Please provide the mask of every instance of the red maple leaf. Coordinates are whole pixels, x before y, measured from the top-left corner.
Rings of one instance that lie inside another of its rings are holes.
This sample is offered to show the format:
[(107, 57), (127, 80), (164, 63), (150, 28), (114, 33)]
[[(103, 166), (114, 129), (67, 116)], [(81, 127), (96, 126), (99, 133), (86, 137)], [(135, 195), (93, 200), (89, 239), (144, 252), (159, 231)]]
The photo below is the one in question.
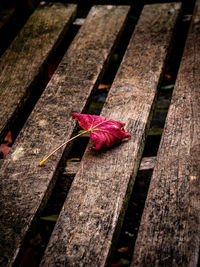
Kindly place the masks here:
[(112, 120), (102, 116), (93, 115), (87, 114), (83, 114), (73, 113), (72, 115), (72, 119), (75, 118), (77, 119), (80, 126), (85, 130), (89, 132), (90, 132), (90, 136), (93, 141), (95, 145), (94, 149), (99, 150), (103, 147), (109, 147), (116, 143), (118, 143), (122, 140), (131, 137), (131, 135), (124, 130), (124, 125), (126, 125), (122, 122)]
[(86, 114), (73, 113), (71, 119), (77, 118), (79, 124), (85, 131), (82, 132), (68, 140), (58, 147), (39, 163), (39, 167), (40, 166), (50, 157), (57, 151), (65, 145), (76, 138), (84, 134), (89, 132), (90, 134), (91, 139), (94, 141), (95, 145), (94, 149), (99, 150), (103, 147), (109, 147), (116, 143), (118, 143), (124, 139), (129, 138), (132, 136), (124, 130), (124, 123), (122, 122), (112, 120), (105, 117), (101, 116)]

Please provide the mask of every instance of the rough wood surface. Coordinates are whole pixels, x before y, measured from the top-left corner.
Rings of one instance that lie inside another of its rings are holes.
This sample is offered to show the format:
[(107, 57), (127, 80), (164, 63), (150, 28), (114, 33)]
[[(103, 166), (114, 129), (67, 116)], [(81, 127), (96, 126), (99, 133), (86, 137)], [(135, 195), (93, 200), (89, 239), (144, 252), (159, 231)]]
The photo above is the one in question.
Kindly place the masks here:
[(33, 89), (37, 90), (33, 85), (42, 69), (43, 65), (48, 59), (54, 50), (63, 38), (75, 14), (76, 9), (76, 5), (67, 5), (55, 3), (56, 4), (48, 4), (43, 2), (43, 4), (40, 4), (36, 10), (32, 15), (9, 47), (0, 59), (0, 137), (0, 141), (2, 141), (12, 122), (16, 116), (20, 116), (19, 111), (21, 111), (28, 97), (33, 93)]
[(149, 170), (154, 168), (156, 160), (156, 157), (143, 157), (140, 164), (139, 170)]
[[(156, 157), (143, 157), (140, 164), (139, 169), (140, 171), (144, 170), (148, 170), (153, 169), (156, 161)], [(81, 163), (80, 161), (76, 162), (78, 161), (70, 161), (72, 162), (67, 162), (67, 165), (65, 170), (66, 174), (75, 175)]]
[(193, 20), (187, 40), (179, 71), (172, 98), (171, 104), (167, 118), (163, 135), (157, 158), (157, 161), (151, 181), (150, 187), (136, 243), (133, 261), (131, 266), (198, 266), (200, 239), (200, 33), (200, 9), (199, 7)]
[(180, 4), (166, 4), (160, 5), (145, 6), (116, 77), (113, 84), (103, 110), (102, 115), (106, 116), (113, 119), (126, 122), (126, 128), (132, 135), (132, 139), (104, 152), (97, 152), (91, 151), (89, 146), (81, 161), (81, 165), (75, 177), (68, 195), (54, 230), (40, 266), (103, 266), (106, 264), (113, 241), (116, 236), (114, 235), (116, 228), (120, 226), (126, 205), (131, 191), (141, 158), (145, 133), (148, 127), (149, 119), (157, 88), (163, 69), (173, 30), (180, 8)]
[(0, 198), (0, 215), (1, 219), (0, 224), (0, 265), (3, 266), (11, 265), (14, 260), (30, 226), (39, 213), (49, 194), (55, 182), (56, 178), (54, 174), (62, 154), (63, 149), (50, 158), (41, 168), (37, 165), (45, 156), (61, 143), (69, 138), (73, 131), (75, 123), (69, 120), (73, 111), (81, 113), (93, 88), (102, 74), (105, 65), (114, 47), (126, 20), (129, 11), (129, 7), (99, 6), (94, 6), (91, 10), (84, 24), (79, 31), (62, 60), (61, 63), (56, 71), (18, 137), (8, 157), (3, 164), (0, 173), (0, 187), (1, 191)]

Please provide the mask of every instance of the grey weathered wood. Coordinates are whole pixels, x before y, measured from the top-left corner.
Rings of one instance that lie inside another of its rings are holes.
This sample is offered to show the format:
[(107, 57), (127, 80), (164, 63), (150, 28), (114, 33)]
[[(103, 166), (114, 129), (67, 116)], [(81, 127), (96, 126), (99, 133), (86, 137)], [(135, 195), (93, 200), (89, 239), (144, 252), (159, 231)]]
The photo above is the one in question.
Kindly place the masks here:
[(19, 111), (21, 111), (28, 97), (33, 93), (33, 89), (37, 90), (33, 85), (47, 60), (63, 38), (71, 22), (75, 15), (76, 9), (76, 5), (71, 4), (67, 5), (55, 3), (56, 4), (48, 4), (43, 2), (43, 4), (40, 4), (36, 10), (32, 15), (9, 47), (0, 59), (0, 137), (0, 141), (3, 141), (4, 137), (8, 130), (10, 125), (15, 118), (20, 116)]
[(145, 6), (113, 84), (102, 112), (103, 115), (116, 120), (125, 121), (127, 130), (132, 134), (131, 140), (104, 152), (97, 152), (91, 151), (89, 146), (81, 161), (81, 165), (75, 177), (65, 203), (53, 232), (49, 243), (40, 266), (105, 266), (115, 237), (115, 229), (121, 226), (122, 219), (138, 168), (141, 157), (145, 135), (145, 130), (147, 130), (151, 111), (160, 78), (162, 74), (164, 65), (172, 34), (180, 9), (180, 4), (164, 4), (160, 5)]
[(143, 171), (141, 170), (149, 170), (154, 168), (156, 160), (156, 157), (143, 157), (140, 164), (139, 169), (139, 170)]
[(187, 40), (178, 75), (167, 119), (157, 158), (157, 162), (153, 174), (137, 239), (135, 247), (134, 256), (131, 266), (198, 266), (200, 239), (200, 33), (200, 9), (199, 7), (193, 19)]
[[(156, 161), (156, 157), (143, 157), (140, 164), (139, 169), (140, 171), (144, 170), (148, 170), (153, 169)], [(65, 170), (66, 174), (75, 175), (78, 170), (79, 167), (81, 163), (80, 161), (76, 162), (78, 161), (69, 161), (71, 162), (67, 162), (67, 165)]]
[(84, 24), (79, 31), (62, 60), (52, 79), (49, 83), (18, 137), (8, 157), (3, 164), (0, 173), (1, 178), (0, 183), (1, 192), (0, 197), (0, 215), (1, 219), (0, 224), (0, 265), (3, 266), (11, 265), (15, 259), (21, 244), (25, 238), (31, 224), (40, 212), (56, 180), (55, 171), (62, 154), (63, 149), (50, 158), (42, 167), (38, 167), (38, 163), (59, 144), (70, 137), (74, 128), (74, 123), (69, 120), (73, 111), (81, 113), (92, 90), (101, 76), (105, 66), (112, 52), (120, 33), (124, 26), (130, 7), (124, 6), (113, 7), (95, 6), (91, 10)]
[(85, 20), (85, 18), (77, 18), (73, 23), (73, 25), (80, 26), (82, 26), (84, 24)]

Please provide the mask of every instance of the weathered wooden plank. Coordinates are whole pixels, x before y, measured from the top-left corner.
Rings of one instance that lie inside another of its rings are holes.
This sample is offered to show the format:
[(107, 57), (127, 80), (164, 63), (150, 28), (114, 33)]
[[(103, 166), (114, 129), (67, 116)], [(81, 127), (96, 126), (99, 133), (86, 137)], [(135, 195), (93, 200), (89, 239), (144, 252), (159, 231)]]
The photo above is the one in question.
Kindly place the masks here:
[(48, 160), (48, 162), (41, 167), (37, 165), (42, 159), (59, 144), (70, 137), (74, 128), (74, 124), (69, 119), (73, 111), (81, 113), (92, 90), (100, 77), (116, 43), (120, 33), (124, 26), (130, 7), (124, 6), (113, 7), (95, 6), (91, 10), (84, 24), (79, 31), (63, 58), (59, 66), (27, 121), (23, 129), (20, 133), (8, 157), (3, 164), (0, 173), (0, 186), (1, 190), (0, 201), (1, 206), (0, 211), (0, 266), (12, 265), (17, 255), (21, 243), (22, 243), (31, 224), (40, 212), (56, 180), (55, 171), (62, 154), (62, 150)]
[(73, 23), (73, 25), (80, 26), (82, 26), (84, 24), (85, 20), (85, 18), (77, 18)]
[(106, 263), (117, 232), (120, 227), (125, 208), (131, 191), (141, 158), (145, 133), (149, 123), (149, 119), (157, 88), (163, 69), (172, 34), (180, 9), (180, 4), (157, 5), (145, 6), (116, 77), (113, 84), (103, 110), (102, 115), (106, 116), (113, 119), (126, 122), (128, 132), (132, 133), (132, 139), (118, 146), (104, 152), (97, 152), (91, 151), (89, 146), (81, 161), (81, 165), (75, 177), (68, 195), (54, 230), (40, 266), (104, 266)]
[(151, 183), (136, 243), (133, 260), (131, 266), (198, 266), (200, 239), (200, 132), (200, 33), (200, 7), (198, 9), (191, 25), (174, 90), (171, 103), (164, 130)]
[(149, 170), (154, 168), (156, 160), (156, 157), (143, 157), (140, 164), (139, 169), (140, 171), (145, 170)]
[[(153, 169), (156, 161), (156, 157), (143, 157), (140, 164), (139, 169), (140, 171)], [(65, 170), (66, 174), (74, 175), (76, 174), (81, 163), (80, 161), (76, 162), (78, 161), (69, 161), (71, 162), (67, 162), (67, 165)], [(1, 160), (0, 163), (1, 165)]]
[(0, 55), (2, 55), (5, 50), (13, 40), (17, 33), (22, 27), (25, 22), (36, 7), (38, 5), (38, 1), (36, 0), (26, 0), (22, 2), (23, 1), (6, 1), (2, 0), (1, 2), (0, 0), (0, 40), (1, 38), (0, 47)]
[(72, 20), (75, 15), (76, 7), (75, 5), (67, 5), (55, 3), (54, 5), (42, 2), (38, 7), (9, 47), (0, 59), (0, 139), (1, 143), (4, 137), (7, 132), (10, 125), (15, 118), (20, 116), (19, 112), (21, 111), (27, 99), (36, 88), (33, 86), (39, 74), (42, 70), (45, 63), (63, 38)]

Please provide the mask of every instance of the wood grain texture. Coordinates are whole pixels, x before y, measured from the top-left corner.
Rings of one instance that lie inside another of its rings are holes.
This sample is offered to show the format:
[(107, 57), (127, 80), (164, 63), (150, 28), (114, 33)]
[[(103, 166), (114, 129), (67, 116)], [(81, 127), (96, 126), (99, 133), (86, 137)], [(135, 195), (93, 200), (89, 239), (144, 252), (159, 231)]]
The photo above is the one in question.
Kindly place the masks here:
[(131, 266), (190, 266), (194, 267), (198, 265), (200, 238), (200, 133), (200, 30), (200, 9), (198, 8), (192, 22), (186, 44), (174, 90), (157, 158), (157, 162), (155, 166), (146, 203), (135, 247), (134, 256)]
[[(156, 161), (156, 157), (143, 157), (140, 164), (139, 169), (140, 171), (153, 169)], [(65, 170), (66, 176), (67, 174), (71, 175), (75, 175), (81, 163), (79, 162), (81, 161), (76, 162), (78, 161), (69, 161), (71, 162), (67, 162), (67, 165)], [(1, 160), (0, 163), (1, 165)]]
[(92, 8), (84, 24), (81, 28), (67, 51), (54, 75), (45, 90), (15, 142), (10, 154), (3, 164), (0, 173), (0, 187), (1, 191), (0, 198), (0, 215), (1, 219), (0, 224), (0, 266), (12, 265), (14, 260), (30, 226), (40, 212), (48, 197), (51, 190), (55, 183), (56, 177), (54, 174), (62, 154), (63, 149), (53, 156), (41, 167), (37, 166), (39, 162), (56, 147), (61, 143), (69, 138), (72, 134), (75, 124), (69, 120), (73, 111), (81, 113), (93, 88), (104, 70), (105, 66), (122, 29), (129, 11), (129, 7), (97, 6)]
[(139, 169), (140, 171), (153, 169), (155, 165), (156, 159), (156, 157), (152, 157), (154, 156), (150, 157), (143, 157), (140, 164)]
[(65, 203), (62, 210), (41, 263), (41, 266), (104, 266), (107, 262), (117, 232), (120, 227), (129, 196), (132, 189), (141, 158), (145, 133), (148, 126), (149, 119), (157, 88), (163, 69), (173, 30), (180, 8), (180, 4), (166, 4), (158, 5), (146, 6), (143, 11), (130, 42), (122, 63), (117, 74), (102, 112), (103, 115), (113, 119), (122, 121), (126, 123), (126, 128), (132, 135), (132, 139), (120, 145), (103, 152), (95, 152), (90, 150), (91, 144), (87, 149), (82, 159), (80, 167), (75, 177)]
[(0, 59), (0, 137), (0, 141), (2, 141), (12, 122), (15, 118), (20, 116), (19, 112), (21, 111), (28, 97), (35, 93), (32, 91), (38, 89), (34, 88), (34, 84), (42, 70), (45, 63), (63, 38), (71, 22), (75, 15), (76, 9), (76, 5), (67, 5), (55, 3), (56, 4), (48, 4), (40, 4), (36, 10), (32, 15), (9, 47)]

